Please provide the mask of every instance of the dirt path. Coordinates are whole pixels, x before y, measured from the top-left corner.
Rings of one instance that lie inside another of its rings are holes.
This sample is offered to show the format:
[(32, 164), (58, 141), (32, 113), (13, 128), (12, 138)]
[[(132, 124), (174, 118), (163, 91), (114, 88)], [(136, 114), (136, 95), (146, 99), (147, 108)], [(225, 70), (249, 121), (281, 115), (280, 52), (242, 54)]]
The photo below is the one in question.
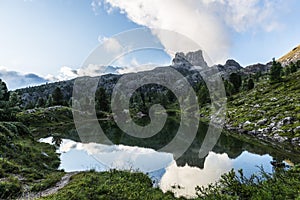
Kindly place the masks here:
[(70, 179), (73, 175), (77, 174), (79, 172), (72, 172), (65, 174), (59, 182), (54, 186), (43, 191), (36, 193), (31, 193), (25, 194), (20, 198), (18, 199), (20, 200), (31, 199), (29, 200), (35, 199), (40, 197), (44, 197), (55, 193), (60, 189), (67, 185), (69, 183)]

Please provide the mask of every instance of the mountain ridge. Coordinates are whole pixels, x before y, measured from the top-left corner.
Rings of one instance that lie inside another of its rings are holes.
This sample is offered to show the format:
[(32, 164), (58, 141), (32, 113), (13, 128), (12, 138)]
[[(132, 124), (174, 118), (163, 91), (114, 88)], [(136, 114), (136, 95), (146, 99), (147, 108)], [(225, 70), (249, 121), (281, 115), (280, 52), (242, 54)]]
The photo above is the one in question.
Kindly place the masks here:
[(298, 45), (289, 52), (277, 60), (282, 63), (283, 66), (285, 66), (292, 62), (294, 62), (294, 63), (298, 61), (299, 59), (300, 61), (300, 45)]
[[(57, 86), (62, 90), (64, 96), (64, 100), (68, 102), (72, 96), (72, 89), (74, 81), (77, 78), (69, 80), (56, 82), (52, 83), (48, 83), (37, 86), (30, 87), (18, 89), (16, 91), (21, 97), (23, 104), (22, 104), (25, 108), (30, 102), (36, 104), (39, 98), (44, 98), (45, 101)], [(197, 70), (192, 69), (192, 66), (199, 65), (203, 67), (208, 67), (201, 50), (194, 52), (190, 52), (185, 54), (180, 52), (175, 54), (171, 65), (166, 67), (171, 67), (175, 69), (185, 76), (191, 85), (193, 86), (197, 83), (202, 81), (202, 78)], [(262, 73), (266, 73), (270, 69), (271, 65), (267, 64), (260, 64), (248, 66), (244, 68), (237, 62), (229, 58), (224, 65), (215, 65), (219, 70), (221, 75), (224, 79), (228, 79), (228, 78), (231, 73), (238, 73), (244, 75), (254, 74), (258, 71), (262, 71)], [(118, 79), (125, 74), (107, 74), (105, 75), (99, 76), (99, 80), (98, 87), (103, 87), (107, 91), (111, 92)]]

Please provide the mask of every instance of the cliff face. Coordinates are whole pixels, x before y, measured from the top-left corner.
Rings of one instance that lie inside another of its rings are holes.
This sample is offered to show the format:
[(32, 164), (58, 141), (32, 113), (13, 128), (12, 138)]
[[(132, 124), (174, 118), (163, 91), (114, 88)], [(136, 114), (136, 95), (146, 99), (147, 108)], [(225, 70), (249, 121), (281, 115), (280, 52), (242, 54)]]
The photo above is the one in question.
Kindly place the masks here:
[(177, 53), (176, 52), (175, 56), (172, 61), (172, 66), (176, 68), (176, 67), (179, 68), (195, 66), (207, 67), (208, 66), (205, 60), (204, 59), (203, 54), (201, 50), (199, 50), (195, 52), (190, 52), (186, 54), (182, 53), (183, 52)]

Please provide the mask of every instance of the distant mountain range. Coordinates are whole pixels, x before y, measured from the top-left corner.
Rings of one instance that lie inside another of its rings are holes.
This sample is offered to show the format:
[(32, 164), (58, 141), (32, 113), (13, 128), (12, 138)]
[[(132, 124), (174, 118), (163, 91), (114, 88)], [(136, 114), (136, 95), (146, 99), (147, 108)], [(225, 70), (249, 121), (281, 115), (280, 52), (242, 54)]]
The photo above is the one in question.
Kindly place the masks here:
[[(205, 61), (201, 50), (194, 52), (190, 52), (186, 54), (182, 53), (176, 53), (174, 59), (173, 57), (172, 64), (170, 66), (184, 75), (192, 86), (203, 80), (197, 70), (193, 69), (193, 66), (197, 66), (208, 67)], [(72, 90), (74, 82), (74, 79), (70, 80), (52, 83), (43, 84), (43, 85), (20, 89), (16, 91), (21, 95), (24, 106), (31, 102), (36, 103), (40, 97), (46, 100), (56, 87), (59, 87), (62, 91), (64, 95), (65, 100), (68, 102), (72, 95)], [(223, 65), (216, 65), (221, 75), (225, 79), (227, 79), (231, 73), (238, 73), (242, 75), (247, 75), (254, 74), (259, 72), (263, 74), (267, 73), (271, 68), (272, 62), (267, 63), (265, 64), (259, 63), (243, 67), (235, 60), (230, 59)], [(106, 89), (106, 91), (110, 93), (118, 80), (122, 75), (112, 74), (107, 74), (99, 77), (98, 87), (102, 87)], [(298, 59), (299, 53), (300, 48), (296, 48), (286, 55), (279, 59), (281, 62), (285, 63), (293, 60)], [(158, 70), (159, 68), (152, 70)]]

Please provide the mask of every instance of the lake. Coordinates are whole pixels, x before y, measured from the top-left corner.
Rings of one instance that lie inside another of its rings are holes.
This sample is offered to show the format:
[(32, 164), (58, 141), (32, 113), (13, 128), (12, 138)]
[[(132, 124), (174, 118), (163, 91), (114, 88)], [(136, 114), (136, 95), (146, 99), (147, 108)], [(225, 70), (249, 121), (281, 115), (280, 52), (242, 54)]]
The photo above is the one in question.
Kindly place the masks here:
[[(177, 124), (172, 121), (168, 121), (161, 133), (149, 139), (143, 139), (133, 138), (123, 133), (111, 122), (100, 122), (108, 136), (116, 145), (105, 145), (98, 142), (83, 143), (74, 141), (68, 139), (64, 139), (58, 150), (60, 154), (61, 164), (59, 168), (63, 169), (67, 172), (78, 171), (84, 171), (94, 169), (97, 171), (105, 171), (110, 169), (114, 169), (140, 171), (147, 174), (153, 181), (154, 185), (159, 187), (164, 191), (172, 190), (176, 196), (195, 197), (195, 186), (204, 186), (218, 180), (222, 174), (229, 172), (232, 168), (236, 170), (243, 169), (245, 175), (249, 176), (254, 173), (259, 173), (261, 166), (267, 172), (272, 173), (273, 168), (270, 163), (273, 159), (291, 165), (295, 162), (299, 162), (297, 155), (276, 147), (257, 140), (253, 138), (243, 137), (239, 135), (222, 133), (215, 147), (210, 151), (206, 157), (199, 159), (199, 150), (201, 146), (201, 140), (206, 129), (206, 125), (201, 123), (198, 133), (194, 141), (185, 153), (179, 159), (175, 160), (173, 154), (169, 152), (161, 152), (155, 151), (168, 141), (165, 138), (171, 139), (176, 133)], [(52, 137), (40, 139), (40, 142), (52, 143)], [(169, 135), (164, 137), (167, 133)]]

